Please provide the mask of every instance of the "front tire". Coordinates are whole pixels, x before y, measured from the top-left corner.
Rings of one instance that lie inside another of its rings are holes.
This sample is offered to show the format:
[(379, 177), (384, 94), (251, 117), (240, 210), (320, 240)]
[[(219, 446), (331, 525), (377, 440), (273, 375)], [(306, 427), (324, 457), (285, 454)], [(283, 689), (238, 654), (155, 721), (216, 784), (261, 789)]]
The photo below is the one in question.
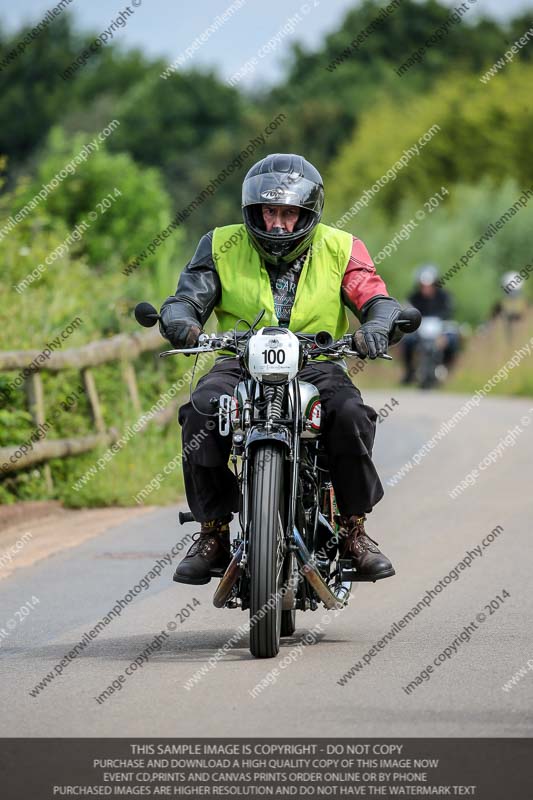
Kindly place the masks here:
[(268, 443), (260, 443), (255, 449), (252, 462), (252, 481), (250, 519), (251, 524), (250, 537), (250, 651), (256, 658), (273, 658), (279, 653), (282, 621), (282, 598), (280, 594), (283, 584), (284, 516), (283, 477), (284, 458), (279, 446)]

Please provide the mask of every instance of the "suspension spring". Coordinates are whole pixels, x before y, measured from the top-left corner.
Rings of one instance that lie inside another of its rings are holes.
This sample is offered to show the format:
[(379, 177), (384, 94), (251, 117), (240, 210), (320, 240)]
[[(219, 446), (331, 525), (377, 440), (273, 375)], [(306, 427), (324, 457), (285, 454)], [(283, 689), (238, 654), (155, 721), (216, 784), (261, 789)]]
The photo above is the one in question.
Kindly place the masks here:
[(278, 386), (264, 386), (264, 398), (268, 401), (267, 412), (267, 419), (279, 419), (282, 413), (283, 395), (283, 388)]

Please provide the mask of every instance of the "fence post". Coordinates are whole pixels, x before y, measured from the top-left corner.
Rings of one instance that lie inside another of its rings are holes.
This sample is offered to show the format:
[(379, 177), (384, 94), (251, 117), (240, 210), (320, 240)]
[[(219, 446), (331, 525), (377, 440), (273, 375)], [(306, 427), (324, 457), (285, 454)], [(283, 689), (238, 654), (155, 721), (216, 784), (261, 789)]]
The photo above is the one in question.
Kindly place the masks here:
[(131, 361), (122, 361), (122, 370), (123, 378), (126, 384), (133, 408), (137, 414), (141, 414), (141, 408), (136, 377), (135, 370)]
[(85, 388), (89, 401), (94, 424), (98, 433), (105, 433), (105, 425), (96, 387), (93, 374), (90, 368), (86, 368), (82, 370), (82, 375)]
[[(30, 412), (37, 427), (45, 425), (45, 416), (44, 395), (42, 377), (40, 373), (37, 371), (31, 373), (25, 381), (25, 386), (28, 405)], [(47, 492), (53, 492), (53, 483), (50, 465), (45, 463), (43, 470)]]

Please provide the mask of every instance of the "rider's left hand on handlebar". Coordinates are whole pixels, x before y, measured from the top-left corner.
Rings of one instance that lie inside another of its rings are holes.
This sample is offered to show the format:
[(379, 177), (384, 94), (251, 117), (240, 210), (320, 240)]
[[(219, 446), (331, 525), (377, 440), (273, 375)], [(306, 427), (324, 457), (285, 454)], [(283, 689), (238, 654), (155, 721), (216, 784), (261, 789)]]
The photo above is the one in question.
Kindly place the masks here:
[(352, 336), (352, 346), (363, 358), (367, 357), (374, 359), (387, 353), (389, 342), (389, 332), (379, 321), (370, 321), (363, 324)]

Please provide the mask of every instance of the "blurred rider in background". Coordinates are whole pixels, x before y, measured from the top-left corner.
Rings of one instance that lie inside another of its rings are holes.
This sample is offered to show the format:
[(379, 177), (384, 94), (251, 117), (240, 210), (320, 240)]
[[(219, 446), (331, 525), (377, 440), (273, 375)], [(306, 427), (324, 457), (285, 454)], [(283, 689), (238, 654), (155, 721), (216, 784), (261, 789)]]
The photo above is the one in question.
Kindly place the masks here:
[[(453, 315), (453, 302), (451, 294), (446, 290), (438, 285), (439, 277), (439, 270), (434, 264), (426, 264), (417, 270), (415, 289), (408, 298), (409, 303), (420, 311), (423, 317), (436, 317), (443, 320), (451, 320)], [(402, 354), (404, 362), (404, 375), (402, 379), (402, 384), (411, 384), (415, 378), (414, 357), (419, 341), (419, 334), (415, 332), (404, 337), (402, 344)], [(455, 359), (459, 346), (459, 337), (457, 333), (450, 331), (443, 334), (447, 340), (444, 348), (443, 359), (444, 366), (449, 369)]]
[(521, 272), (509, 271), (503, 274), (500, 284), (503, 294), (493, 308), (491, 315), (491, 319), (500, 317), (503, 321), (508, 339), (512, 338), (515, 325), (522, 319), (527, 310), (527, 302), (523, 290), (523, 282), (529, 278), (529, 272), (525, 270), (521, 270)]

